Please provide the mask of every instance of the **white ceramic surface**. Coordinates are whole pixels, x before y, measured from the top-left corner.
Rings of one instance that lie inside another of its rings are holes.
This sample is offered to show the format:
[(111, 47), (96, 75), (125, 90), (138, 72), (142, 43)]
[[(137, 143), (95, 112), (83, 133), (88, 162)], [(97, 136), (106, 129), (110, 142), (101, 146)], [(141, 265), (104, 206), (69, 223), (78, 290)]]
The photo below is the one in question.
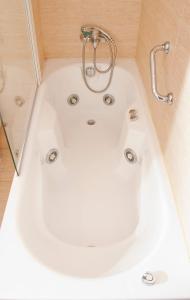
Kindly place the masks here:
[[(134, 60), (121, 60), (116, 66), (112, 84), (107, 92), (115, 97), (115, 104), (109, 107), (103, 103), (103, 94), (92, 94), (85, 86), (82, 79), (80, 63), (64, 60), (51, 60), (47, 62), (44, 80), (39, 91), (21, 176), (14, 180), (0, 234), (0, 299), (133, 299), (186, 298), (190, 296), (188, 277), (190, 273), (189, 263), (173, 201), (172, 196), (155, 135), (145, 102), (145, 96)], [(142, 274), (148, 270), (153, 271), (158, 281), (154, 286), (145, 286), (141, 280)], [(137, 155), (137, 164), (129, 164), (123, 155), (126, 148), (132, 148)], [(56, 148), (59, 154), (58, 159), (52, 164), (46, 164), (46, 155), (50, 148)], [(76, 106), (69, 106), (67, 100), (68, 96), (73, 93), (79, 95), (80, 101)], [(138, 109), (138, 121), (130, 121), (128, 111), (132, 108)], [(89, 119), (96, 120), (95, 126), (86, 124)], [(104, 84), (99, 77), (97, 84)]]

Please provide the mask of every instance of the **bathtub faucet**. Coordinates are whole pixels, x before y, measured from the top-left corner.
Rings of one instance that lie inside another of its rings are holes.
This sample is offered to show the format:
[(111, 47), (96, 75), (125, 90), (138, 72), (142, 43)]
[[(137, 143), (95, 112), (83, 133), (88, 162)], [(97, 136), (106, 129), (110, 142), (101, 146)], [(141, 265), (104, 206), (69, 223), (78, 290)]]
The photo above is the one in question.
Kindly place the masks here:
[[(117, 48), (114, 41), (110, 35), (102, 29), (99, 27), (89, 25), (85, 25), (81, 27), (81, 33), (80, 37), (82, 42), (83, 42), (82, 55), (82, 66), (83, 64), (82, 72), (84, 81), (86, 85), (89, 90), (95, 93), (99, 93), (104, 92), (108, 88), (110, 84), (112, 79), (116, 56), (117, 54)], [(104, 88), (100, 90), (96, 90), (90, 87), (87, 81), (86, 76), (85, 59), (86, 61), (86, 47), (87, 41), (91, 43), (93, 47), (93, 60), (94, 74), (96, 73), (94, 72), (102, 73), (106, 73), (110, 71), (110, 75), (108, 83), (105, 88)], [(110, 53), (110, 63), (107, 68), (103, 70), (98, 68), (96, 60), (97, 60), (96, 53), (96, 51), (100, 42), (105, 42), (108, 46)]]
[(94, 50), (98, 45), (101, 39), (101, 31), (97, 28), (90, 27), (84, 26), (82, 26), (81, 29), (81, 39), (86, 39), (91, 42), (92, 42)]

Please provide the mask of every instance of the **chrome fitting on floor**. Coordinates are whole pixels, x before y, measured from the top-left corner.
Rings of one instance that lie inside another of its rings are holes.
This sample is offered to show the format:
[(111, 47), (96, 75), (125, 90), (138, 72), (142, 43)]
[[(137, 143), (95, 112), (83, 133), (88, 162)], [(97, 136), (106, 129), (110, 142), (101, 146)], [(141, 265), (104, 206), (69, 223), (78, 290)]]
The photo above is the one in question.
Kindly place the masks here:
[(156, 282), (155, 276), (150, 272), (145, 272), (142, 276), (142, 282), (147, 285), (154, 285)]

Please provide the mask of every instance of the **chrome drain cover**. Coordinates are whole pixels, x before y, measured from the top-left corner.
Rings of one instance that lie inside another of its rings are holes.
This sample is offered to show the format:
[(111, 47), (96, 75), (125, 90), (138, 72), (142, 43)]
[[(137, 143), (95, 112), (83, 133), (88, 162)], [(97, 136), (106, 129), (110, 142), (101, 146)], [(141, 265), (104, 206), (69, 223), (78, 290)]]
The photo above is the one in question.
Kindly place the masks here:
[(96, 121), (92, 119), (91, 119), (87, 121), (87, 124), (90, 125), (95, 125)]
[(79, 101), (79, 96), (76, 94), (72, 94), (68, 97), (67, 101), (69, 105), (76, 105)]
[(124, 155), (128, 162), (132, 163), (136, 163), (137, 161), (137, 156), (135, 152), (130, 148), (128, 148), (124, 151)]
[(107, 105), (113, 105), (115, 101), (114, 97), (110, 94), (105, 94), (103, 98), (103, 102)]
[(56, 160), (58, 156), (58, 152), (57, 149), (53, 149), (55, 148), (51, 149), (50, 149), (47, 154), (46, 157), (46, 162), (48, 163), (52, 163), (56, 161), (54, 160)]
[(156, 280), (154, 276), (151, 272), (145, 272), (142, 277), (142, 282), (147, 285), (151, 285), (155, 284)]

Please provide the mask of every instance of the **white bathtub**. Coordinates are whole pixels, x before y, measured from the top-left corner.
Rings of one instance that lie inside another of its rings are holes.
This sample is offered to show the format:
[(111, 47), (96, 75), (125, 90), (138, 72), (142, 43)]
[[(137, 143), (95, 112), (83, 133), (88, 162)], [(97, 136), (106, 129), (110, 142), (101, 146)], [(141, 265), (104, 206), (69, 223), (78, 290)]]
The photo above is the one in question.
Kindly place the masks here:
[[(15, 177), (2, 226), (0, 238), (0, 299), (51, 299), (148, 299), (190, 297), (190, 292), (186, 278), (190, 273), (188, 259), (163, 163), (144, 99), (144, 93), (134, 61), (121, 61), (116, 65), (112, 84), (106, 93), (98, 94), (91, 93), (85, 86), (81, 74), (81, 65), (77, 62), (62, 60), (51, 60), (47, 62), (44, 80), (39, 91), (22, 171), (20, 178)], [(145, 286), (140, 279), (145, 271), (152, 271), (157, 281), (154, 286)], [(123, 154), (126, 148), (132, 148), (138, 157), (136, 163), (129, 163)], [(58, 159), (49, 165), (46, 161), (47, 152), (53, 148), (58, 149)], [(110, 106), (103, 104), (103, 96), (107, 93), (114, 95), (115, 103)], [(74, 106), (69, 105), (67, 99), (70, 94), (78, 94), (80, 101)], [(139, 118), (132, 122), (129, 117), (129, 109), (137, 109)], [(91, 84), (102, 85), (99, 77), (95, 83), (91, 78)], [(95, 125), (88, 125), (87, 120), (95, 120)]]

